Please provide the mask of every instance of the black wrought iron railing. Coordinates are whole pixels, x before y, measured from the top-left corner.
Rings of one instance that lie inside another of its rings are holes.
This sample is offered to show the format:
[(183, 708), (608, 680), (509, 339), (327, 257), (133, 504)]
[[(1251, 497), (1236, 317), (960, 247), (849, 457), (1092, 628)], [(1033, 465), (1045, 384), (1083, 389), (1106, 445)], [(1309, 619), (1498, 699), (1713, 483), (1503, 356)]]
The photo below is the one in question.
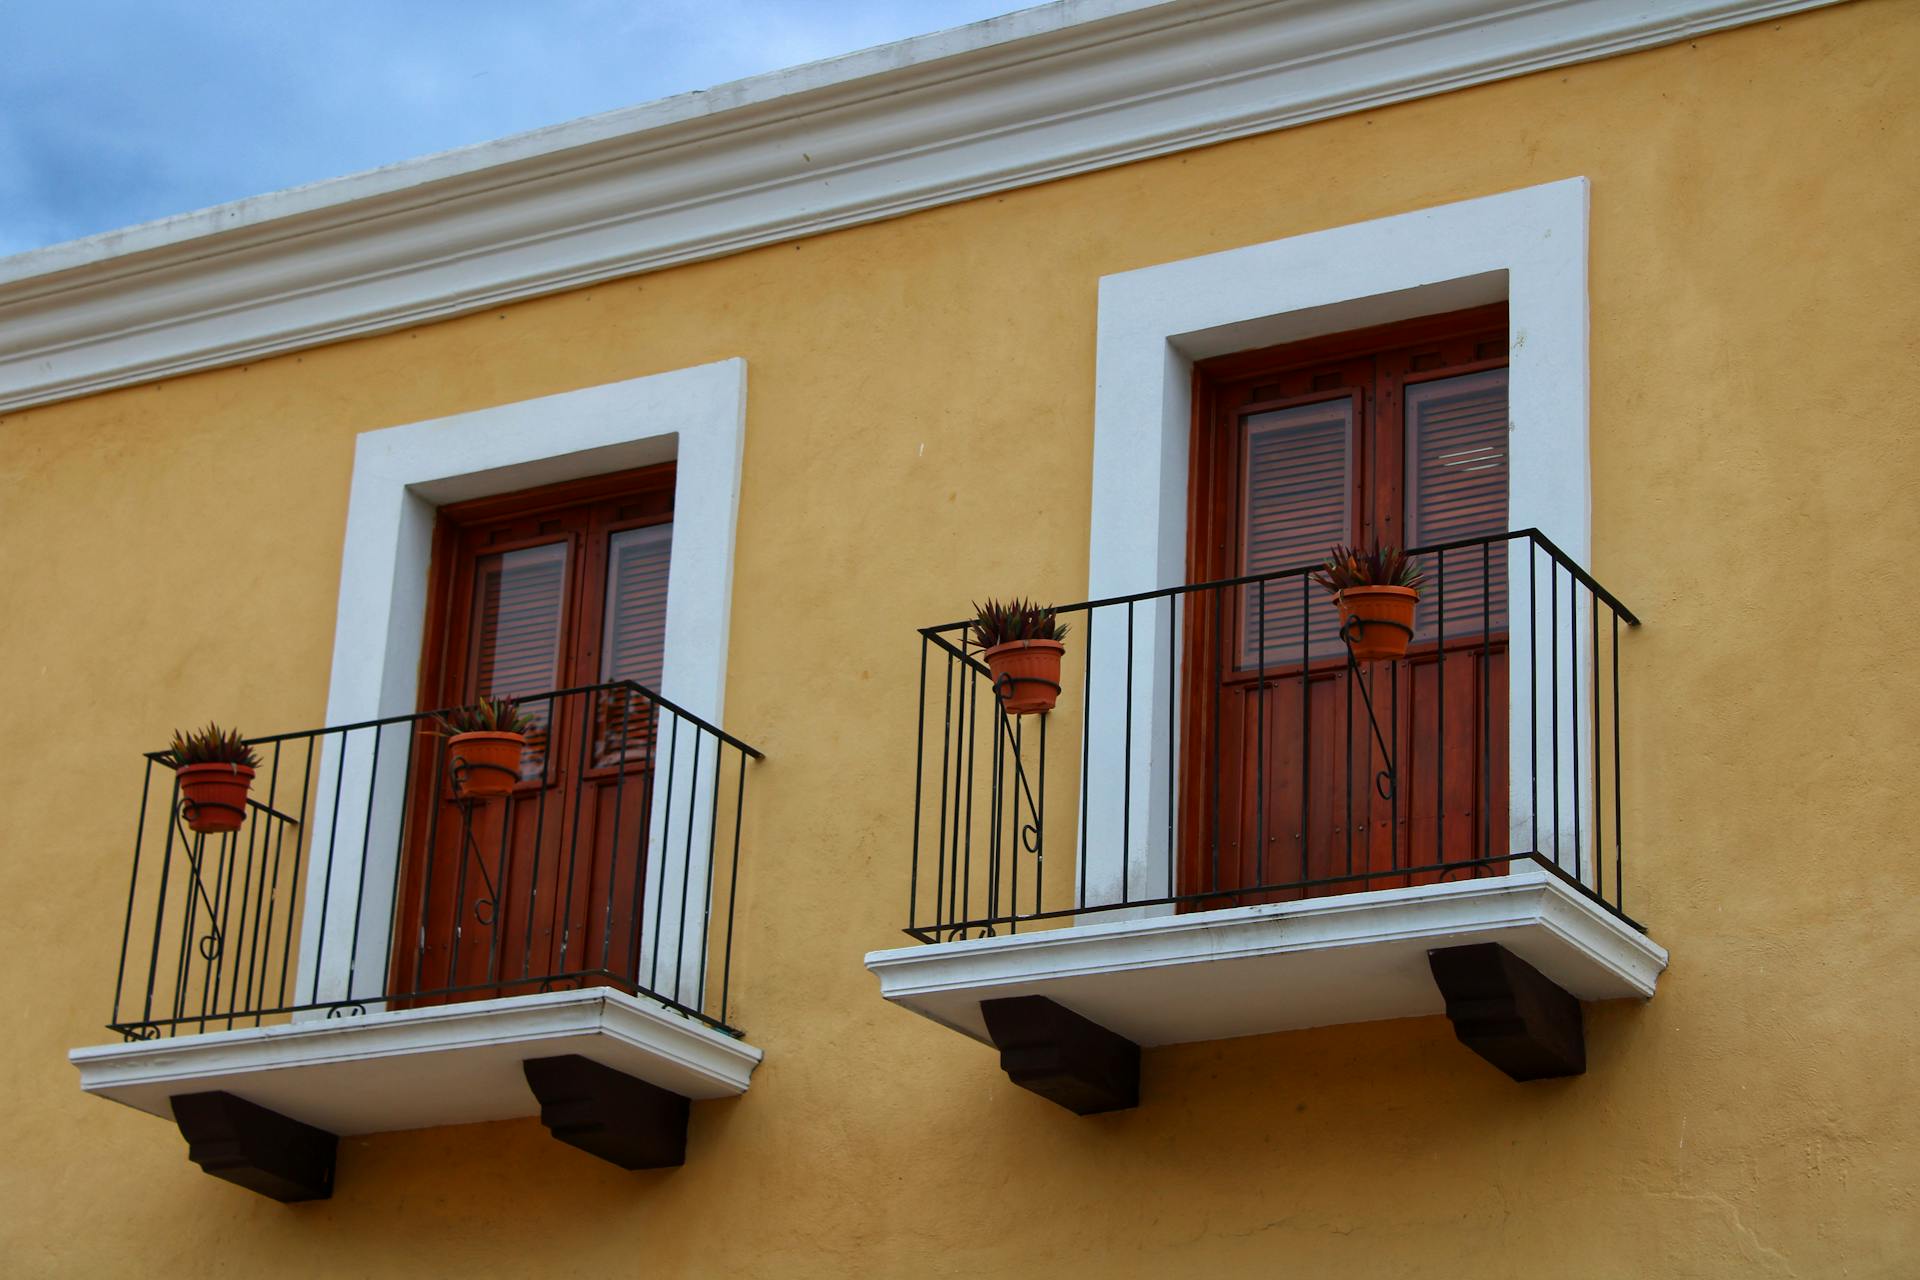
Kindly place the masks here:
[(1627, 922), (1622, 798), (1621, 639), (1639, 618), (1536, 529), (1412, 549), (1426, 576), (1404, 657), (1360, 662), (1331, 598), (1309, 579), (1317, 565), (1090, 601), (1057, 609), (1070, 631), (1058, 705), (1051, 713), (1009, 717), (964, 621), (922, 629), (908, 934), (933, 943), (1134, 913), (1192, 911), (1502, 875), (1520, 863), (1544, 868)]
[(647, 997), (725, 1031), (748, 764), (756, 749), (642, 686), (623, 682), (553, 691), (521, 700), (536, 722), (503, 795), (479, 796), (467, 780), (484, 774), (439, 732), (432, 712), (250, 739), (261, 761), (236, 831), (203, 833), (160, 752), (147, 754), (110, 1029), (136, 1040), (602, 984)]

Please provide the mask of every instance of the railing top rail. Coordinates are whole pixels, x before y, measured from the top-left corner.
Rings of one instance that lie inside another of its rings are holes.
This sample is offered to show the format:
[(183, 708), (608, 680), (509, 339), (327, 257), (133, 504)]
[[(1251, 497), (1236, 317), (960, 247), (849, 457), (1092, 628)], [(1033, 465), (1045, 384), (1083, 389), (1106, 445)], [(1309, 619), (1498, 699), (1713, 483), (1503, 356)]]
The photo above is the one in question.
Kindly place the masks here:
[[(1631, 626), (1640, 626), (1639, 617), (1536, 527), (1407, 549), (1408, 556), (1430, 555), (1523, 538), (1533, 542)], [(1054, 606), (1055, 613), (1075, 613), (1113, 606), (1144, 602), (1179, 595), (1300, 577), (1318, 571), (1322, 566), (1317, 562), (1262, 573), (1168, 587)], [(920, 633), (930, 639), (972, 626), (971, 619), (919, 628)]]
[[(656, 692), (634, 681), (613, 681), (547, 691), (518, 698), (520, 703), (548, 701), (563, 697), (623, 689), (638, 694), (755, 760), (765, 759), (762, 752)], [(321, 737), (432, 719), (460, 709), (454, 706), (401, 714), (350, 723), (249, 738), (244, 740), (249, 746), (264, 746), (299, 739)], [(151, 761), (164, 764), (165, 750), (142, 753)]]

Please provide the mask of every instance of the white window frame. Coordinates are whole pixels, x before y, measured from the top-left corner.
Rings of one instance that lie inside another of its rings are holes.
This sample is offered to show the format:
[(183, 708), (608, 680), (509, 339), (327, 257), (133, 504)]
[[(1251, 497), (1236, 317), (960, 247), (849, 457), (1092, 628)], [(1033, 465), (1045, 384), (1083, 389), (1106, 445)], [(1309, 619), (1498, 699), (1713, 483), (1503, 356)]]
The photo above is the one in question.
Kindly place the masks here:
[[(327, 711), (328, 725), (345, 725), (416, 711), (435, 511), (441, 505), (672, 460), (676, 465), (661, 695), (722, 728), (733, 569), (745, 424), (746, 362), (737, 358), (363, 433), (356, 440)], [(316, 797), (340, 796), (338, 818), (314, 824), (295, 1004), (346, 999), (350, 970), (356, 974), (353, 997), (360, 1000), (367, 974), (383, 972), (401, 822), (398, 775), (405, 750), (389, 752), (375, 788), (369, 747), (341, 752), (338, 735), (323, 744)], [(678, 901), (684, 875), (704, 885), (707, 851), (684, 834), (707, 831), (709, 797), (701, 797), (675, 817), (671, 833), (657, 809), (647, 857), (648, 901)], [(676, 938), (680, 954), (705, 957), (704, 911), (690, 910)], [(693, 967), (661, 994), (699, 1008), (702, 965)], [(684, 752), (671, 783), (686, 788), (696, 753)], [(358, 886), (364, 886), (357, 948), (339, 945), (352, 934)], [(668, 940), (650, 935), (643, 940), (642, 969)], [(691, 863), (665, 854), (692, 845)]]
[[(1106, 276), (1100, 281), (1089, 593), (1095, 599), (1180, 585), (1186, 576), (1192, 364), (1214, 356), (1503, 300), (1509, 308), (1510, 529), (1538, 528), (1582, 567), (1590, 567), (1590, 476), (1588, 438), (1588, 181), (1579, 177)], [(1169, 896), (1169, 834), (1177, 673), (1166, 652), (1170, 604), (1136, 608), (1129, 697), (1127, 628), (1097, 624), (1089, 640), (1090, 708), (1131, 708), (1131, 725), (1088, 724), (1087, 776), (1096, 782), (1130, 773), (1124, 804), (1118, 787), (1081, 789), (1086, 906)], [(1552, 798), (1537, 796), (1528, 771), (1530, 690), (1527, 664), (1510, 662), (1510, 848), (1528, 847), (1535, 804), (1545, 812)], [(1535, 603), (1529, 597), (1525, 543), (1510, 552), (1509, 652), (1527, 652)], [(1541, 705), (1585, 686), (1588, 656), (1562, 670), (1559, 688), (1539, 685)], [(1591, 741), (1577, 743), (1576, 769), (1591, 777)], [(1569, 771), (1561, 813), (1569, 834), (1575, 820)]]

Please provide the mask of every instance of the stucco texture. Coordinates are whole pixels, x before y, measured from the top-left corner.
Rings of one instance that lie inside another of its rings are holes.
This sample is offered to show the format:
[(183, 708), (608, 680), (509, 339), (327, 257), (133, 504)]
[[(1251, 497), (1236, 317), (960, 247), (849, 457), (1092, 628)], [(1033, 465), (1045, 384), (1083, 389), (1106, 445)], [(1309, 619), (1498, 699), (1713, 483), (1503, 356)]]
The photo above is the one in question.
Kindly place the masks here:
[[(1920, 701), (1902, 583), (1919, 545), (1920, 10), (1904, 0), (1865, 0), (1666, 48), (1472, 89), (396, 333), (0, 417), (1, 666), (12, 678), (0, 926), (7, 961), (0, 1242), (9, 1274), (1279, 1275), (1498, 1276), (1912, 1275), (1920, 1271), (1916, 804), (1911, 777)], [(1149, 1051), (1139, 1110), (1080, 1120), (1007, 1083), (989, 1050), (880, 1001), (861, 954), (902, 940), (917, 625), (959, 616), (972, 596), (1009, 589), (1074, 600), (1085, 590), (1097, 280), (1109, 273), (1580, 174), (1591, 180), (1593, 571), (1647, 620), (1625, 647), (1629, 895), (1674, 961), (1652, 1003), (1592, 1009), (1586, 1076), (1518, 1087), (1458, 1046), (1443, 1018), (1360, 1025)], [(169, 1125), (80, 1093), (66, 1049), (105, 1040), (141, 751), (210, 714), (262, 732), (316, 725), (322, 716), (355, 433), (737, 355), (749, 361), (748, 421), (727, 698), (729, 727), (766, 750), (751, 787), (731, 1013), (768, 1057), (745, 1098), (697, 1105), (684, 1169), (627, 1175), (552, 1141), (534, 1120), (344, 1140), (333, 1200), (289, 1209), (200, 1175)]]

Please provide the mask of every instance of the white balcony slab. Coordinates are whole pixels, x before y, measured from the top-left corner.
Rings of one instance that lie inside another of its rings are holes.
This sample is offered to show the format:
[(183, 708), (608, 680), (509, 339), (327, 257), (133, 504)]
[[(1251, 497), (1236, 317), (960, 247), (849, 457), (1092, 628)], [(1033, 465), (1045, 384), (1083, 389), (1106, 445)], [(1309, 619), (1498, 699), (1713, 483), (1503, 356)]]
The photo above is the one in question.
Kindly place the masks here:
[(520, 1068), (526, 1058), (578, 1054), (697, 1101), (742, 1094), (762, 1056), (761, 1050), (651, 1001), (606, 988), (593, 988), (173, 1037), (165, 1039), (71, 1050), (84, 1090), (171, 1120), (171, 1096), (219, 1089), (341, 1136), (534, 1116), (540, 1110)]
[(982, 999), (1042, 995), (1144, 1046), (1215, 1040), (1327, 1025), (1440, 1014), (1444, 1006), (1427, 964), (1433, 949), (1488, 942), (1500, 943), (1582, 1001), (1651, 997), (1668, 960), (1665, 949), (1543, 868), (1517, 863), (1508, 875), (1206, 912), (1104, 921), (1042, 931), (871, 952), (864, 958), (887, 1000), (988, 1044), (979, 1006)]

